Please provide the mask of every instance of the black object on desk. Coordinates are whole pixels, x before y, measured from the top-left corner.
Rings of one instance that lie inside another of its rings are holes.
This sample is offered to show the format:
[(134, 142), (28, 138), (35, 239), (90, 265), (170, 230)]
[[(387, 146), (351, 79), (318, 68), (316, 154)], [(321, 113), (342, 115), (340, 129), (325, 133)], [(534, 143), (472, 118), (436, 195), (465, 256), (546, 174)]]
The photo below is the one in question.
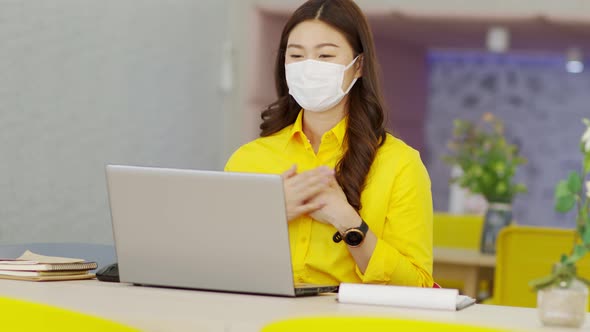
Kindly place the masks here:
[(99, 281), (114, 282), (119, 282), (120, 280), (119, 278), (118, 263), (114, 263), (109, 265), (108, 265), (101, 268), (96, 272), (96, 277)]

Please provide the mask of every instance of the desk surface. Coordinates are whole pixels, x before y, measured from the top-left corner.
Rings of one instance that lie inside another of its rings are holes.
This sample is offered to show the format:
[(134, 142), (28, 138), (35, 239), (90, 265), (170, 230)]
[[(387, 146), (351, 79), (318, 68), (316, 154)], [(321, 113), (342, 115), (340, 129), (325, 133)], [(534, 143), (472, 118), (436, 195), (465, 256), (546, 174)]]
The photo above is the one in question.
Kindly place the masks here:
[[(454, 312), (343, 304), (337, 303), (335, 295), (326, 295), (303, 298), (285, 298), (261, 296), (133, 286), (128, 284), (104, 283), (95, 280), (81, 281), (36, 283), (22, 281), (0, 280), (0, 296), (10, 297), (53, 305), (113, 320), (148, 331), (258, 331), (269, 322), (294, 317), (330, 315), (335, 316), (374, 316), (452, 322), (467, 324), (517, 329), (521, 331), (558, 331), (559, 329), (543, 328), (538, 318), (536, 309), (485, 305), (475, 305), (461, 311)], [(590, 313), (583, 328), (590, 329)], [(564, 331), (575, 331), (570, 328)]]
[(436, 263), (440, 263), (460, 265), (466, 265), (484, 267), (495, 267), (496, 261), (495, 255), (486, 254), (482, 254), (479, 250), (455, 248), (435, 247), (433, 250), (433, 258)]

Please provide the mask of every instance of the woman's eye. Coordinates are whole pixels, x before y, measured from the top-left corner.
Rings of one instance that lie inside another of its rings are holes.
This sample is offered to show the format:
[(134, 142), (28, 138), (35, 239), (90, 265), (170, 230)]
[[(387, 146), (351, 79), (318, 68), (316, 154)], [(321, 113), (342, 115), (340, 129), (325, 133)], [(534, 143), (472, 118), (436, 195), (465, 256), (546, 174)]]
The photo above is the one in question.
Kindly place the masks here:
[(322, 54), (318, 57), (321, 58), (325, 58), (323, 59), (328, 58), (332, 58), (335, 56), (326, 54)]
[(302, 55), (294, 54), (289, 55), (290, 58), (295, 58), (293, 59), (302, 58)]

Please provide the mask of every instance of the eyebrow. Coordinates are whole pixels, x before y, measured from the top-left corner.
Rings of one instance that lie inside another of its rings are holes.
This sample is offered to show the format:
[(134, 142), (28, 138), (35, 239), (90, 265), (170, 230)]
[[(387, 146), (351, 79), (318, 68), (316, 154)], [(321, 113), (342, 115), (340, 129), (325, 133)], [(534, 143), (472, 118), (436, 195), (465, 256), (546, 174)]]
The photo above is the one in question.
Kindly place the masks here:
[[(331, 43), (322, 43), (317, 45), (313, 48), (318, 49), (324, 47), (334, 47), (339, 48), (339, 46), (335, 44)], [(291, 44), (287, 45), (287, 48), (296, 48), (301, 49), (305, 48), (301, 45), (297, 44)]]

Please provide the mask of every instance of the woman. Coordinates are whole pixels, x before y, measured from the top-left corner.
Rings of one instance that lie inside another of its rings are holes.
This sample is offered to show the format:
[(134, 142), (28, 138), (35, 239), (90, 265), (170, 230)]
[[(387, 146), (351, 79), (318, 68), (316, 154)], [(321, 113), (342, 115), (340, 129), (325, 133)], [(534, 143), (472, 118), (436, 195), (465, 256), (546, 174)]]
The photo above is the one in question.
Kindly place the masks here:
[(278, 99), (262, 113), (261, 137), (239, 148), (228, 161), (225, 171), (283, 174), (293, 268), (295, 281), (320, 284), (355, 282), (432, 287), (432, 206), (429, 177), (417, 151), (385, 132), (383, 104), (377, 72), (377, 64), (372, 36), (365, 17), (356, 4), (350, 0), (310, 0), (297, 9), (284, 27), (277, 56), (275, 75)]

